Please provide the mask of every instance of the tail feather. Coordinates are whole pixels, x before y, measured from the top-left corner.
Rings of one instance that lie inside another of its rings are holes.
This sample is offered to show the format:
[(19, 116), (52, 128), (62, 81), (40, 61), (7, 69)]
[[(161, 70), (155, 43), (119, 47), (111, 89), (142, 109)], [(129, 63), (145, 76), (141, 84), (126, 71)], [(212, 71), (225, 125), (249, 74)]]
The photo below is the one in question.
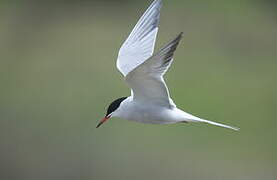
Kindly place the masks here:
[(203, 122), (214, 125), (221, 127), (227, 128), (230, 129), (237, 131), (241, 128), (235, 127), (234, 127), (227, 125), (215, 122), (207, 120), (201, 119), (200, 122)]

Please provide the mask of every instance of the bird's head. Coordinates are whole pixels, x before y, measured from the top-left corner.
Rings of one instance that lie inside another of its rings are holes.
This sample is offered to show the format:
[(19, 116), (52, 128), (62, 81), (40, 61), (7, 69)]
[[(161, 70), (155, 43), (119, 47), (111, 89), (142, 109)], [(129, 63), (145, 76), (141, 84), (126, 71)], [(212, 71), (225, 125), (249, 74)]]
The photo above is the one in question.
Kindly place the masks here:
[(121, 97), (123, 98), (119, 98), (115, 100), (108, 106), (106, 114), (104, 118), (100, 121), (96, 127), (97, 128), (101, 126), (102, 124), (115, 115), (116, 111), (119, 109), (120, 105), (127, 97)]

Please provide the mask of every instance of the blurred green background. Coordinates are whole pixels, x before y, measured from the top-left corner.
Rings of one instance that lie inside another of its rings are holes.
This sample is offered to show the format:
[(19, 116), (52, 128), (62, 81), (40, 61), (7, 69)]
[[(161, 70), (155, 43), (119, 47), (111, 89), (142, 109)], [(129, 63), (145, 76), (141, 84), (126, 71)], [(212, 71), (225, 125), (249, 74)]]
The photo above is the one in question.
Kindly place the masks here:
[(97, 130), (95, 125), (104, 115), (107, 105), (117, 97), (128, 96), (130, 92), (121, 75), (115, 67), (118, 50), (141, 15), (150, 4), (150, 0), (132, 0), (48, 1), (26, 1), (0, 1), (0, 173), (1, 179), (73, 180), (78, 179), (116, 180), (131, 179), (157, 179), (161, 180), (176, 179), (237, 180), (277, 180), (277, 139), (276, 125), (277, 87), (276, 82), (277, 70), (277, 5), (276, 1), (243, 0), (164, 0), (156, 49), (173, 38), (180, 32), (184, 30), (184, 37), (175, 55), (175, 61), (166, 76), (172, 97), (177, 105), (186, 111), (204, 118), (240, 127), (241, 131), (237, 132), (204, 124), (148, 125), (131, 122), (114, 118)]

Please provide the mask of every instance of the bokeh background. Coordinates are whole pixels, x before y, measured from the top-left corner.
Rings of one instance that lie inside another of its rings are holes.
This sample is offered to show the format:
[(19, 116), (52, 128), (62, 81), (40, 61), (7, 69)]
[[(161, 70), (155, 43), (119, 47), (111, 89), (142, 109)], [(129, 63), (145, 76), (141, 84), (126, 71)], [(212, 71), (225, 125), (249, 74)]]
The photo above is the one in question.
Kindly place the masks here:
[(276, 79), (277, 73), (277, 1), (247, 0), (164, 0), (156, 49), (184, 30), (184, 37), (176, 53), (173, 65), (166, 77), (172, 97), (177, 105), (186, 111), (204, 118), (240, 127), (239, 132), (203, 124), (151, 125), (140, 124), (119, 119), (113, 119), (98, 129), (94, 129), (97, 123), (102, 118), (109, 103), (115, 99), (130, 94), (129, 90), (115, 66), (118, 50), (138, 19), (150, 4), (152, 0), (138, 0), (36, 1), (0, 1), (0, 175), (2, 180), (49, 180), (66, 180), (87, 179), (96, 180), (153, 179), (166, 180), (170, 179), (241, 180), (277, 180), (277, 123), (276, 119), (277, 93)]

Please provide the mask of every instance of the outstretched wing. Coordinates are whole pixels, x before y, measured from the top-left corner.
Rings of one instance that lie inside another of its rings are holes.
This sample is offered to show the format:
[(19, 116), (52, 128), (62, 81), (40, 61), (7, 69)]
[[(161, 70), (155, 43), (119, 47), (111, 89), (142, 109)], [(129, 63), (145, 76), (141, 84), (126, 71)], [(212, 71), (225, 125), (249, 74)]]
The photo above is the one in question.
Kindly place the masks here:
[(141, 64), (150, 57), (152, 56), (154, 49), (155, 42), (158, 30), (159, 19), (160, 15), (160, 11), (162, 4), (162, 0), (155, 0), (150, 6), (140, 19), (134, 28), (129, 36), (120, 49), (117, 61), (117, 67), (121, 73), (125, 76), (131, 71)]
[(182, 32), (176, 38), (164, 46), (158, 53), (147, 60), (132, 71), (126, 76), (126, 80), (128, 85), (129, 85), (133, 92), (133, 98), (137, 101), (141, 101), (149, 103), (153, 103), (165, 106), (174, 106), (173, 102), (170, 98), (169, 92), (164, 80), (163, 76), (166, 72), (170, 66), (173, 60), (173, 56), (176, 49), (182, 37)]

